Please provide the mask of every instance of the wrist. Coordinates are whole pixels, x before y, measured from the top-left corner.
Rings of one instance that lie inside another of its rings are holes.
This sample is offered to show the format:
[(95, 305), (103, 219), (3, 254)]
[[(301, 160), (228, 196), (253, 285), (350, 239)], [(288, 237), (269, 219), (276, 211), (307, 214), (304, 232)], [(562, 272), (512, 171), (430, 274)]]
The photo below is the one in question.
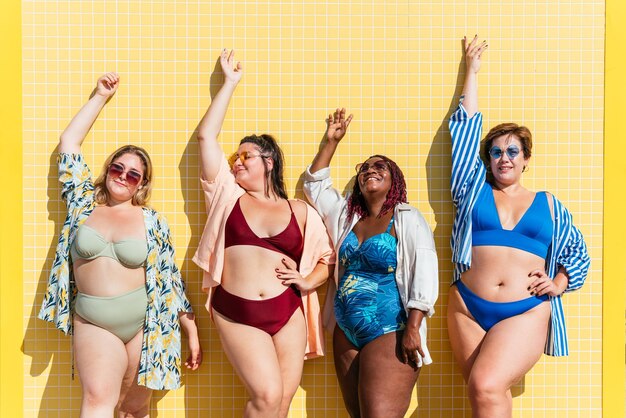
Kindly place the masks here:
[(109, 95), (104, 95), (97, 92), (93, 95), (92, 100), (93, 100), (103, 105), (113, 96), (113, 94)]
[(553, 280), (557, 288), (559, 296), (560, 295), (561, 295), (567, 290), (568, 282), (567, 278), (564, 274), (560, 273), (558, 273), (554, 280)]
[(421, 325), (421, 323), (425, 315), (424, 312), (418, 309), (410, 309), (409, 313), (409, 317), (407, 319), (407, 328), (412, 329), (419, 329)]
[(316, 281), (309, 276), (311, 275), (304, 277), (302, 277), (302, 289), (300, 290), (306, 291), (310, 291), (316, 288), (315, 282)]
[(340, 140), (334, 139), (327, 136), (326, 137), (326, 147), (332, 147), (332, 149), (336, 149), (339, 144)]

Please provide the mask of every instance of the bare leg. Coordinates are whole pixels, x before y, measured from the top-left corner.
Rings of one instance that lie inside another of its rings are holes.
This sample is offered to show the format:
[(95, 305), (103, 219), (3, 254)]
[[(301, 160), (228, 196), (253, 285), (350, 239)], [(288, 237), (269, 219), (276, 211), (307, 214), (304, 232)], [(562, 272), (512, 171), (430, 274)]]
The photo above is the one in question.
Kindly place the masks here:
[(265, 332), (253, 327), (235, 322), (213, 310), (213, 318), (221, 340), (224, 351), (233, 367), (245, 386), (250, 397), (245, 407), (244, 417), (269, 417), (274, 418), (278, 416), (282, 402), (283, 392), (283, 385), (280, 366), (274, 343), (271, 336)]
[(333, 349), (335, 369), (346, 408), (351, 417), (355, 418), (360, 417), (359, 400), (358, 388), (359, 382), (359, 352), (356, 348), (346, 337), (343, 331), (336, 325), (333, 334)]
[(303, 313), (300, 309), (297, 309), (292, 316), (288, 323), (277, 333), (272, 337), (278, 358), (283, 386), (283, 393), (279, 416), (282, 418), (287, 417), (292, 399), (296, 392), (301, 380), (306, 346), (306, 326)]
[(479, 418), (507, 418), (512, 416), (512, 400), (510, 388), (526, 374), (536, 363), (542, 355), (545, 344), (550, 313), (550, 306), (547, 301), (522, 314), (504, 320), (495, 325), (487, 332), (470, 374), (468, 383), (470, 398), (475, 416)]
[(474, 417), (507, 418), (512, 416), (512, 399), (510, 389), (524, 374), (528, 372), (541, 356), (545, 343), (550, 312), (549, 303), (544, 303), (524, 313), (499, 322), (486, 333), (475, 321), (467, 309), (455, 286), (450, 289), (447, 315), (449, 336), (454, 356), (461, 369), (468, 386)]
[(140, 330), (136, 336), (126, 344), (126, 348), (128, 359), (128, 366), (122, 384), (118, 406), (118, 418), (148, 418), (150, 413), (150, 402), (152, 390), (144, 386), (137, 385), (137, 377), (139, 366), (143, 336), (143, 330)]
[(86, 321), (78, 315), (74, 316), (74, 341), (75, 359), (81, 382), (83, 393), (80, 416), (82, 418), (112, 418), (118, 400), (121, 386), (128, 363), (126, 348), (121, 340), (110, 332)]
[(399, 350), (403, 332), (398, 331), (380, 336), (363, 347), (359, 356), (359, 396), (361, 415), (365, 417), (378, 418), (400, 418), (404, 417), (410, 403), (411, 394), (417, 380), (420, 369), (414, 369), (411, 365), (403, 363), (400, 359)]
[(460, 366), (462, 374), (466, 382), (469, 380), (469, 376), (475, 360), (479, 352), (482, 341), (486, 333), (474, 319), (469, 312), (464, 303), (460, 295), (456, 286), (451, 286), (449, 295), (447, 311), (447, 322), (449, 339), (456, 362)]

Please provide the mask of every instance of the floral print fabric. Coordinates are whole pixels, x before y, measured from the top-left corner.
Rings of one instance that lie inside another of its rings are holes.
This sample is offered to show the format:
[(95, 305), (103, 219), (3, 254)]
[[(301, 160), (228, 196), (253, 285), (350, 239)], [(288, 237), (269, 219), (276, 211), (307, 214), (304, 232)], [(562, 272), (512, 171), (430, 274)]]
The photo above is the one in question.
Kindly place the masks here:
[(397, 244), (396, 238), (389, 234), (390, 224), (387, 232), (370, 237), (359, 245), (356, 235), (352, 230), (342, 244), (339, 253), (339, 264), (346, 269), (339, 282), (334, 304), (337, 323), (349, 340), (359, 349), (379, 336), (405, 328), (406, 320), (406, 313), (401, 301), (395, 277), (397, 264), (396, 248)]
[[(179, 312), (192, 312), (192, 307), (185, 294), (185, 287), (175, 261), (170, 231), (165, 218), (152, 209), (144, 207), (143, 211), (148, 247), (148, 255), (146, 267), (146, 287), (148, 302), (144, 326), (143, 342), (138, 377), (138, 384), (154, 389), (174, 389), (180, 387), (181, 347), (181, 334), (178, 316)], [(91, 173), (81, 154), (69, 154), (61, 153), (58, 158), (59, 178), (61, 184), (61, 196), (67, 206), (68, 212), (58, 240), (55, 256), (48, 280), (45, 296), (38, 317), (52, 323), (67, 335), (72, 333), (73, 304), (76, 292), (74, 284), (72, 263), (70, 255), (70, 248), (78, 228), (88, 217), (95, 208), (94, 189)]]

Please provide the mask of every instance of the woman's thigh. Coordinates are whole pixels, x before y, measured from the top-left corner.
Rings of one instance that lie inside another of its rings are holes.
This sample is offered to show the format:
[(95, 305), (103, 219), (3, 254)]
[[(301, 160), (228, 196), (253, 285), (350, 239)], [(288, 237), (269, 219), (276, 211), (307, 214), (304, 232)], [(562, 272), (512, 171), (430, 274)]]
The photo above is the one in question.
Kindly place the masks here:
[(269, 392), (274, 395), (279, 392), (282, 397), (282, 379), (278, 356), (271, 336), (265, 332), (254, 327), (235, 322), (225, 317), (216, 311), (212, 309), (214, 322), (219, 333), (224, 351), (230, 362), (252, 397), (260, 396)]
[(128, 361), (128, 366), (125, 373), (120, 393), (120, 398), (118, 407), (121, 412), (125, 412), (132, 413), (132, 416), (148, 416), (150, 401), (152, 390), (144, 386), (138, 386), (137, 381), (141, 351), (143, 340), (143, 330), (141, 330), (125, 345)]
[(301, 309), (297, 309), (293, 314), (289, 321), (272, 338), (278, 359), (285, 395), (290, 398), (294, 395), (300, 383), (303, 368), (305, 349), (306, 351), (306, 326), (303, 313)]
[(448, 334), (452, 350), (456, 361), (460, 368), (465, 381), (468, 381), (471, 370), (478, 354), (484, 337), (486, 333), (472, 317), (460, 295), (456, 286), (451, 286), (448, 297), (447, 316)]
[(346, 407), (352, 415), (358, 415), (359, 407), (358, 391), (359, 375), (359, 351), (347, 338), (342, 330), (336, 324), (333, 335), (333, 353), (335, 369), (340, 387)]
[(536, 364), (543, 352), (547, 336), (547, 329), (550, 316), (550, 302), (544, 302), (534, 308), (522, 314), (511, 317), (501, 321), (492, 327), (486, 334), (472, 368), (470, 375), (470, 381), (475, 381), (482, 385), (492, 387), (508, 389), (518, 381)]
[(116, 403), (119, 397), (122, 381), (127, 370), (128, 360), (126, 349), (124, 344), (117, 336), (102, 328), (88, 322), (76, 314), (74, 320), (74, 335), (73, 340), (76, 364), (79, 374), (84, 394), (92, 397), (105, 398)]
[(420, 370), (402, 362), (400, 358), (400, 347), (403, 331), (398, 331), (380, 336), (363, 347), (359, 355), (359, 402), (362, 417), (403, 417), (410, 403), (410, 398)]

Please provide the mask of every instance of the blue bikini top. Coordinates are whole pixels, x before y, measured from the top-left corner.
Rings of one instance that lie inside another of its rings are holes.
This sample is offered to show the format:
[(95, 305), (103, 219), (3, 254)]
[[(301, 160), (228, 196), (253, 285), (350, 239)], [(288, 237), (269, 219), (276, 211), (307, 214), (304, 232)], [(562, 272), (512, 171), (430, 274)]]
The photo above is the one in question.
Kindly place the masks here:
[(519, 249), (536, 255), (545, 259), (552, 239), (553, 227), (553, 221), (545, 192), (537, 192), (533, 202), (513, 229), (509, 230), (503, 228), (498, 215), (492, 188), (486, 184), (480, 192), (472, 212), (472, 246), (504, 246)]

